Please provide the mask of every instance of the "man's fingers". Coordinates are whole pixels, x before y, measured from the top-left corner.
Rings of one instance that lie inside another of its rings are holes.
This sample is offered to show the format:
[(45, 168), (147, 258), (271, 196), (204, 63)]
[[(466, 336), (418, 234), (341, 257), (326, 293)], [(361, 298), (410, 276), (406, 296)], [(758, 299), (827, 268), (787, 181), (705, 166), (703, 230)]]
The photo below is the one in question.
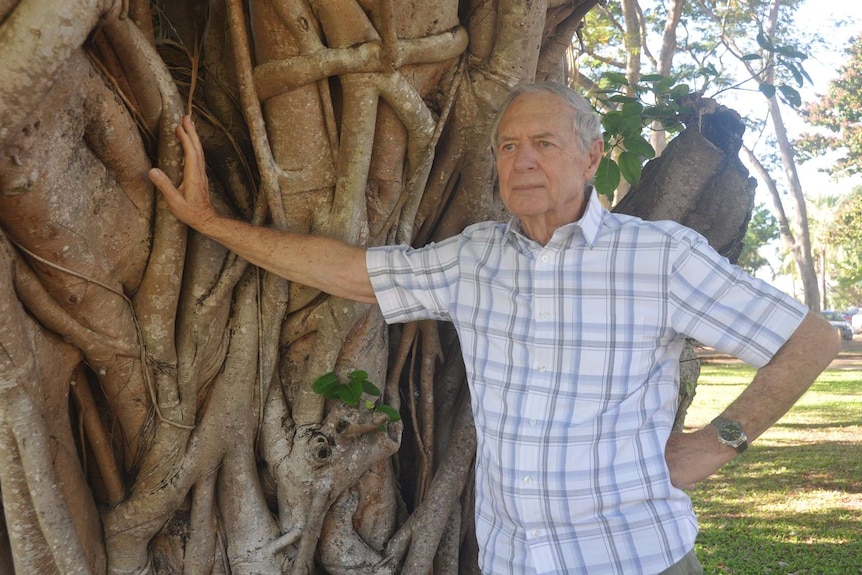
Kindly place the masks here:
[(197, 163), (202, 163), (203, 153), (202, 145), (191, 117), (186, 115), (182, 118), (181, 122), (176, 129), (176, 134), (182, 145), (187, 158), (191, 155)]
[(172, 183), (165, 173), (158, 168), (152, 168), (148, 173), (148, 177), (153, 184), (161, 190), (163, 190), (167, 187), (171, 188), (174, 187)]
[(182, 193), (176, 188), (171, 180), (163, 171), (158, 168), (153, 168), (147, 173), (150, 180), (162, 193), (171, 205), (182, 196)]

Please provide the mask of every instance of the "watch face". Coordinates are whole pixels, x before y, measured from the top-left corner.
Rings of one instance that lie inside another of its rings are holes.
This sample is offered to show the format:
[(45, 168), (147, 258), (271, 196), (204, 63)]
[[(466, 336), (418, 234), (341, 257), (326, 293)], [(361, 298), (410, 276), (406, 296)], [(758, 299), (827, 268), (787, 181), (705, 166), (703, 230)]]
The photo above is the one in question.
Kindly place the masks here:
[(720, 438), (729, 442), (737, 442), (742, 436), (742, 429), (738, 424), (731, 422), (721, 424), (718, 430)]

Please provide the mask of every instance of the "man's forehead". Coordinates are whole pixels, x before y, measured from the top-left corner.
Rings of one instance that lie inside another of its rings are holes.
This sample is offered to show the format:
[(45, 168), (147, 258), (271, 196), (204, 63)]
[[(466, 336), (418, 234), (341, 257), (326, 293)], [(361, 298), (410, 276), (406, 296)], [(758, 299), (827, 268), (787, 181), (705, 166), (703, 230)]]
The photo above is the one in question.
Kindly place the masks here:
[(530, 93), (521, 95), (512, 101), (501, 117), (501, 123), (507, 123), (517, 119), (526, 119), (536, 122), (546, 121), (550, 125), (557, 125), (562, 117), (573, 117), (574, 110), (563, 100), (554, 94), (542, 93)]
[(532, 139), (550, 139), (560, 137), (561, 133), (565, 128), (561, 128), (560, 130), (554, 131), (538, 131), (536, 132), (530, 131), (524, 134), (522, 129), (516, 134), (515, 132), (503, 130), (500, 134), (500, 141), (514, 140), (525, 135)]

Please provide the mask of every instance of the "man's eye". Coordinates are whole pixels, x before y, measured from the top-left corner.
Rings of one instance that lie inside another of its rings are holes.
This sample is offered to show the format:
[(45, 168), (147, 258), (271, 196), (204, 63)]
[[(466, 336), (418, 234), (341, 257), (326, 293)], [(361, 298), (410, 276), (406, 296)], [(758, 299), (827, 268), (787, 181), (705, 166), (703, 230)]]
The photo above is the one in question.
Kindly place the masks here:
[(544, 140), (540, 140), (539, 143), (539, 147), (544, 148), (549, 148), (553, 146), (553, 145), (550, 141)]
[(501, 151), (508, 151), (506, 152), (512, 151), (515, 149), (515, 145), (512, 143), (506, 143), (501, 146)]

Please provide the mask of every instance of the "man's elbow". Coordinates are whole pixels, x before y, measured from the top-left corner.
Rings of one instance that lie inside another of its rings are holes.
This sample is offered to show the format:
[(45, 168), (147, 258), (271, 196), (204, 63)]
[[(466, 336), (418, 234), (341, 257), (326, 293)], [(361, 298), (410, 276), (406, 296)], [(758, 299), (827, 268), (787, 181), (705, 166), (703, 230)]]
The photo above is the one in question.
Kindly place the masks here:
[(808, 338), (812, 344), (812, 353), (816, 353), (817, 357), (823, 364), (824, 368), (838, 355), (841, 349), (841, 334), (827, 321), (818, 314), (809, 312), (808, 316), (806, 319), (812, 323), (813, 331), (817, 330), (813, 337)]

